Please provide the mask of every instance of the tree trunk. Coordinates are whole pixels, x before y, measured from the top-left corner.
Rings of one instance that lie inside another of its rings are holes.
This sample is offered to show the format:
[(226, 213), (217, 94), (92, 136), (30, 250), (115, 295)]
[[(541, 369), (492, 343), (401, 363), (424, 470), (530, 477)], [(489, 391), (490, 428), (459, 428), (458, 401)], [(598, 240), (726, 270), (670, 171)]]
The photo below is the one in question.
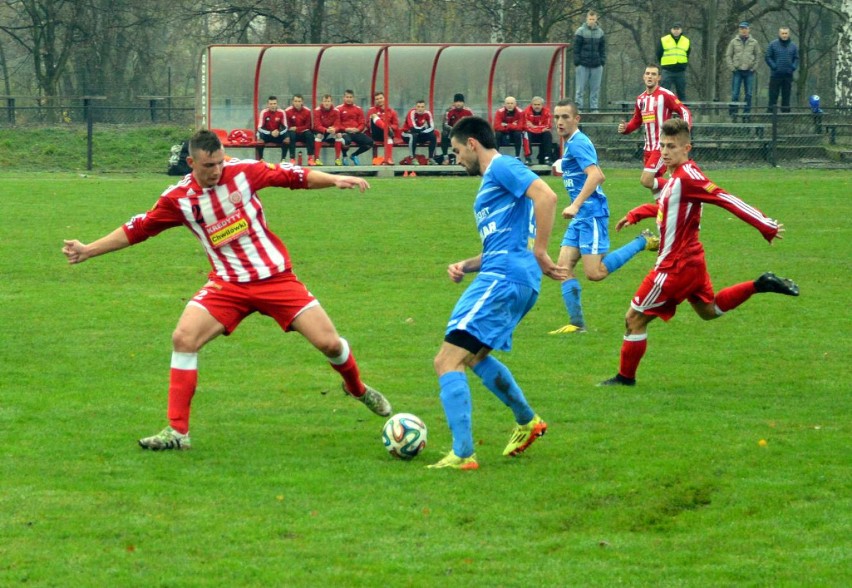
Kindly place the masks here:
[(836, 107), (852, 107), (852, 0), (843, 0), (841, 7), (843, 18), (842, 28), (838, 38), (836, 68), (835, 91)]

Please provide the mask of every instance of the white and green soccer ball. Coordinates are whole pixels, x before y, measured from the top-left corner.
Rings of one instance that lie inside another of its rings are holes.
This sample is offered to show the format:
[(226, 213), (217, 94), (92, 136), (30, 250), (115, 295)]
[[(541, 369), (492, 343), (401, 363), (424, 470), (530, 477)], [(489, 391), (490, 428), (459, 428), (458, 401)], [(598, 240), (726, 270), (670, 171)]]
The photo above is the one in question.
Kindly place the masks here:
[(417, 416), (409, 413), (399, 413), (389, 417), (382, 430), (382, 441), (387, 451), (393, 456), (399, 459), (406, 460), (414, 459), (425, 448), (427, 440), (427, 428), (424, 422)]

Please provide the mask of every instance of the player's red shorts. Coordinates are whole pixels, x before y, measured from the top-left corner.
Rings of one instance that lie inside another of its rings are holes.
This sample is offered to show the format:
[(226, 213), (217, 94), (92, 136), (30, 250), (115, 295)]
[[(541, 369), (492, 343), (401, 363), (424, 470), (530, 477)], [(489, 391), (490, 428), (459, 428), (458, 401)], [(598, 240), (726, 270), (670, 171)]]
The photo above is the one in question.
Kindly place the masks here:
[(644, 151), (644, 167), (643, 172), (652, 173), (657, 177), (661, 177), (666, 171), (666, 167), (663, 161), (659, 150), (653, 151)]
[(675, 315), (677, 307), (682, 301), (709, 303), (713, 301), (715, 297), (710, 277), (706, 270), (706, 264), (702, 261), (698, 261), (680, 269), (676, 272), (662, 272), (655, 270), (650, 271), (641, 284), (631, 302), (631, 307), (635, 310), (644, 314), (661, 318), (666, 322)]
[(216, 278), (210, 280), (188, 303), (199, 305), (208, 311), (210, 315), (225, 327), (225, 335), (233, 332), (244, 318), (255, 312), (272, 317), (285, 331), (289, 331), (293, 321), (302, 311), (319, 304), (315, 298), (290, 270), (263, 280), (245, 283), (226, 282)]

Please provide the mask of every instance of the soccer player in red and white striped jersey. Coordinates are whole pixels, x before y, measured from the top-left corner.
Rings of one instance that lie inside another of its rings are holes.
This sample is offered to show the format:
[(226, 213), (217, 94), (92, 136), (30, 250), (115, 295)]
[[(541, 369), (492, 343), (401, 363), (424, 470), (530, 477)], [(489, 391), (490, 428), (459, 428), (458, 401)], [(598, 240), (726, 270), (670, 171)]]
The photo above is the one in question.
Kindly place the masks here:
[(622, 134), (629, 134), (643, 126), (645, 131), (644, 148), (644, 166), (640, 180), (641, 184), (656, 193), (666, 181), (662, 177), (666, 170), (662, 162), (660, 152), (660, 135), (663, 123), (677, 113), (691, 128), (692, 124), (691, 112), (671, 91), (659, 85), (661, 75), (659, 65), (647, 65), (642, 78), (647, 89), (637, 97), (633, 116), (630, 121), (619, 123), (618, 132)]
[(268, 228), (258, 191), (267, 187), (287, 187), (291, 189), (356, 188), (362, 192), (370, 186), (363, 178), (329, 174), (288, 164), (274, 165), (259, 161), (226, 160), (221, 143), (214, 133), (202, 129), (191, 138), (188, 162), (193, 172), (164, 192), (151, 210), (135, 217), (109, 234), (89, 244), (74, 240), (64, 240), (63, 252), (71, 265), (134, 245), (173, 227), (186, 226), (200, 242), (212, 266), (208, 281), (189, 301), (172, 336), (173, 345), (168, 400), (169, 425), (159, 434), (138, 441), (143, 448), (155, 450), (188, 449), (190, 405), (196, 389), (198, 352), (208, 342), (221, 335), (233, 332), (244, 318), (256, 311), (275, 319), (283, 330), (299, 332), (324, 355), (343, 379), (343, 390), (360, 400), (379, 416), (388, 416), (391, 406), (380, 393), (363, 383), (354, 357), (320, 304), (292, 272), (291, 260), (283, 241)]
[(671, 170), (671, 176), (659, 193), (656, 202), (642, 205), (632, 210), (616, 224), (616, 231), (647, 218), (655, 218), (660, 231), (660, 245), (656, 263), (636, 292), (626, 316), (627, 331), (622, 342), (619, 371), (616, 376), (599, 384), (634, 386), (637, 368), (647, 349), (647, 325), (657, 316), (667, 321), (673, 317), (679, 304), (686, 299), (703, 320), (712, 320), (741, 305), (754, 294), (767, 292), (798, 296), (799, 288), (792, 280), (765, 273), (755, 280), (729, 286), (715, 293), (707, 270), (703, 246), (699, 240), (699, 230), (703, 203), (721, 207), (758, 230), (768, 242), (782, 238), (784, 226), (712, 183), (689, 157), (691, 146), (688, 122), (680, 119), (670, 119), (663, 124), (660, 142), (664, 164)]

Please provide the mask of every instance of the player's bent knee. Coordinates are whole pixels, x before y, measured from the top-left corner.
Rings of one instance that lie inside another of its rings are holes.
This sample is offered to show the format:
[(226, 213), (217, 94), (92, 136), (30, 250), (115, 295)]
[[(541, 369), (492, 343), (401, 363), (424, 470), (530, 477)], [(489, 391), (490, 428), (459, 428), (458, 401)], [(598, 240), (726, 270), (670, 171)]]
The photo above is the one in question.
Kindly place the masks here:
[(328, 335), (313, 339), (311, 342), (324, 356), (332, 358), (340, 356), (343, 352), (343, 344), (340, 337), (335, 334)]
[(585, 271), (586, 278), (591, 281), (595, 282), (604, 280), (608, 276), (608, 272), (604, 268), (603, 270), (591, 268), (591, 269)]
[(185, 353), (195, 353), (199, 351), (203, 344), (203, 342), (197, 333), (193, 333), (179, 327), (172, 333), (172, 343), (174, 351)]

